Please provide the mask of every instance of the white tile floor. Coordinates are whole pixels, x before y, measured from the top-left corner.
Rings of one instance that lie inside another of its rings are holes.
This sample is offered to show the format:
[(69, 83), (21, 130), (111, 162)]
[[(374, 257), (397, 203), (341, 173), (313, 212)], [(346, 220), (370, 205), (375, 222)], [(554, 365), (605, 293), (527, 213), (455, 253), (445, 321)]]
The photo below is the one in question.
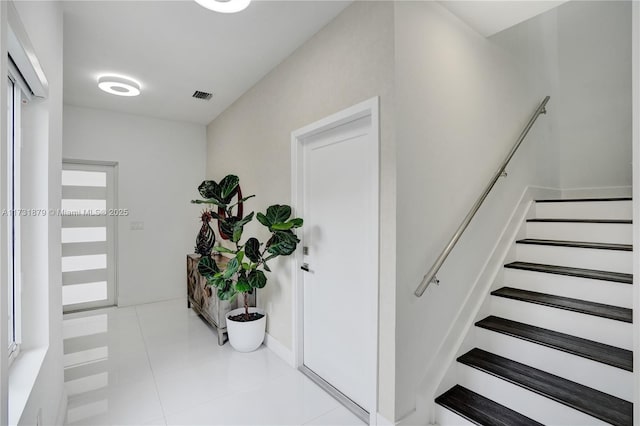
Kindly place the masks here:
[(346, 425), (361, 425), (362, 422), (304, 376), (265, 347), (248, 354), (236, 352), (227, 344), (218, 347), (215, 331), (207, 326), (195, 313), (186, 307), (184, 299), (118, 309), (114, 308), (64, 316), (65, 384), (69, 397), (67, 425)]

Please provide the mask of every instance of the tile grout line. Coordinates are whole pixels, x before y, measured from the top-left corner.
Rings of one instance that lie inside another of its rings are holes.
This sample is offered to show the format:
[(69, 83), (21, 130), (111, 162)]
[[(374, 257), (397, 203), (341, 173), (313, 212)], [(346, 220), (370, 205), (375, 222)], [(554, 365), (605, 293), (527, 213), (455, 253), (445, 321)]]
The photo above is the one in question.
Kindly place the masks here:
[(157, 398), (161, 408), (164, 422), (165, 425), (167, 425), (167, 416), (165, 408), (160, 397), (160, 394), (156, 378), (155, 372), (152, 365), (147, 344), (141, 323), (138, 310), (138, 306), (134, 306), (135, 313), (137, 322), (140, 332), (144, 346), (147, 359), (149, 363), (149, 368), (152, 375)]

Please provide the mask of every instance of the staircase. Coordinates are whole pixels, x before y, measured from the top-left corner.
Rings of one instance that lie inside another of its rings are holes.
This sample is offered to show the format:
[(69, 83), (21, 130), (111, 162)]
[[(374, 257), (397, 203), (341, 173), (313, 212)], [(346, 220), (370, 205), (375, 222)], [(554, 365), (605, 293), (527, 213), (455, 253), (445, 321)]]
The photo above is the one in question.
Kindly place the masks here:
[(535, 218), (526, 221), (526, 239), (516, 241), (516, 261), (505, 265), (500, 286), (489, 296), (490, 315), (476, 322), (470, 336), (475, 347), (457, 358), (456, 369), (457, 384), (436, 398), (436, 418), (440, 425), (594, 425), (598, 424), (633, 425), (633, 401), (632, 258), (632, 203), (630, 198), (601, 199), (538, 200), (535, 204)]

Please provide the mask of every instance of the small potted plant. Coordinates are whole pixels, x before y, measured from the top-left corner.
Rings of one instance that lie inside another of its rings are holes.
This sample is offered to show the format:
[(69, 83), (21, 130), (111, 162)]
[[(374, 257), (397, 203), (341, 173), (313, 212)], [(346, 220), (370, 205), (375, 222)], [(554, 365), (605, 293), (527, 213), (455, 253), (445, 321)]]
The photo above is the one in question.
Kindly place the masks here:
[(230, 344), (238, 351), (249, 352), (258, 348), (263, 343), (266, 324), (266, 314), (263, 310), (249, 306), (249, 295), (254, 293), (257, 289), (264, 288), (267, 282), (267, 274), (270, 270), (267, 262), (279, 256), (288, 256), (294, 252), (299, 241), (293, 230), (302, 226), (303, 222), (302, 218), (291, 218), (291, 207), (287, 205), (273, 205), (267, 208), (266, 212), (255, 215), (259, 222), (267, 228), (271, 234), (266, 243), (262, 243), (255, 237), (248, 238), (242, 243), (244, 226), (254, 219), (254, 211), (242, 217), (243, 203), (254, 195), (242, 198), (238, 176), (228, 175), (218, 183), (211, 180), (204, 181), (198, 188), (203, 200), (192, 200), (193, 203), (217, 206), (207, 210), (213, 220), (217, 220), (220, 237), (231, 242), (234, 247), (228, 248), (220, 245), (213, 248), (213, 251), (226, 255), (229, 259), (225, 267), (221, 269), (212, 255), (202, 256), (198, 264), (198, 272), (207, 279), (207, 284), (216, 288), (218, 297), (223, 300), (231, 300), (241, 295), (244, 307), (232, 311), (227, 314), (227, 328)]

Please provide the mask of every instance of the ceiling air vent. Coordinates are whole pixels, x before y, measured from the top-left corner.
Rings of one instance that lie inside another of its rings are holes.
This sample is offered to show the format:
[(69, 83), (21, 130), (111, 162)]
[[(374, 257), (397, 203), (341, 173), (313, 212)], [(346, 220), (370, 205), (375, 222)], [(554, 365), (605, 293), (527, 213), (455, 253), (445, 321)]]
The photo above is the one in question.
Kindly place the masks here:
[(212, 93), (201, 91), (196, 90), (193, 94), (192, 97), (198, 99), (207, 100), (207, 101), (211, 99), (212, 97)]

